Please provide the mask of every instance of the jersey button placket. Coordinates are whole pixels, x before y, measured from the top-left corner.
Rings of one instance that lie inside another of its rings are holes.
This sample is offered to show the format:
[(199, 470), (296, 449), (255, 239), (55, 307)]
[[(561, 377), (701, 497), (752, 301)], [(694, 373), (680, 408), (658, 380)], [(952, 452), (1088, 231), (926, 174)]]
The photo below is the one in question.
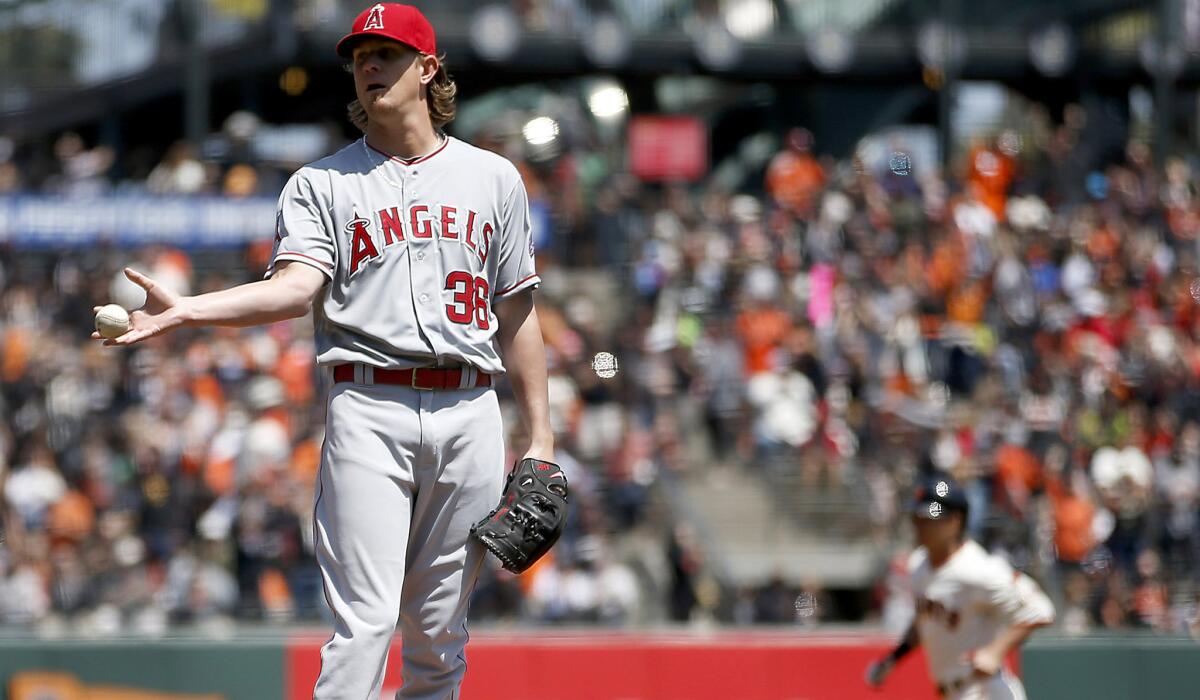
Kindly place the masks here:
[[(418, 325), (429, 340), (432, 348), (436, 353), (440, 354), (441, 319), (440, 296), (435, 291), (441, 288), (440, 280), (437, 276), (438, 270), (434, 260), (429, 257), (437, 243), (437, 237), (434, 235), (428, 238), (410, 239), (409, 278), (411, 292)], [(402, 166), (403, 197), (406, 211), (411, 211), (412, 207), (422, 204), (416, 185), (418, 170)]]

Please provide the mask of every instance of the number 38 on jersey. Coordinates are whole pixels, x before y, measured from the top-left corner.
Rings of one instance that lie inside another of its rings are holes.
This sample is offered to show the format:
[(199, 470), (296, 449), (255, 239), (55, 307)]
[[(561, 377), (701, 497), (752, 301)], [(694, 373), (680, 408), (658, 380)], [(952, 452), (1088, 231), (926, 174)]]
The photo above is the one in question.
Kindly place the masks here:
[(489, 330), (489, 285), (486, 279), (472, 276), (468, 271), (453, 271), (447, 276), (445, 289), (453, 291), (453, 303), (446, 306), (447, 316), (452, 322), (465, 325), (473, 323), (481, 330)]

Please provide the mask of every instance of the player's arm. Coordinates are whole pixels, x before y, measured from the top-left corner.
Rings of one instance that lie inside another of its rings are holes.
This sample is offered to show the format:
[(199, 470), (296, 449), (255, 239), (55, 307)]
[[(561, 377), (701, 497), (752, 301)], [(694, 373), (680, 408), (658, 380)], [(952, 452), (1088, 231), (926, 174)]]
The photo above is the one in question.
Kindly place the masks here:
[(989, 576), (985, 579), (983, 587), (987, 597), (987, 602), (1007, 623), (989, 643), (973, 651), (969, 657), (977, 675), (987, 677), (999, 672), (1007, 655), (1026, 641), (1034, 630), (1052, 624), (1055, 617), (1054, 605), (1031, 577), (1019, 572), (1006, 572), (1000, 575)]
[(303, 316), (309, 312), (314, 298), (328, 279), (323, 272), (305, 263), (281, 261), (276, 271), (270, 278), (214, 292), (188, 297), (181, 296), (142, 274), (127, 268), (124, 273), (132, 281), (146, 290), (146, 305), (130, 314), (131, 329), (116, 339), (105, 341), (105, 345), (130, 345), (185, 326), (225, 326), (244, 327), (270, 323)]
[(511, 386), (530, 441), (525, 456), (545, 461), (554, 462), (554, 441), (549, 419), (546, 354), (541, 330), (531, 288), (499, 300), (495, 310), (499, 323), (497, 340)]
[(988, 644), (975, 650), (971, 655), (971, 661), (977, 675), (984, 677), (989, 677), (999, 672), (1003, 664), (1004, 658), (1013, 650), (1022, 645), (1035, 629), (1048, 625), (1049, 621), (1036, 623), (1019, 623), (1010, 625), (1001, 630), (993, 640)]
[(866, 680), (867, 684), (874, 688), (879, 688), (896, 664), (914, 650), (920, 646), (920, 639), (915, 620), (913, 621), (899, 643), (885, 656), (873, 662), (867, 669)]

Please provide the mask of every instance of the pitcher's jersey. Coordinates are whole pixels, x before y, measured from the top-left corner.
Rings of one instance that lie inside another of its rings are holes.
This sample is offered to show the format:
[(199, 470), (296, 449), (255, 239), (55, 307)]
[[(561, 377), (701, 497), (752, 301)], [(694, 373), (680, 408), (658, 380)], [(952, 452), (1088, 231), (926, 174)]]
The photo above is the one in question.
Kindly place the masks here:
[(1052, 603), (1031, 578), (1013, 568), (1001, 558), (991, 555), (973, 540), (968, 540), (939, 568), (933, 570), (924, 547), (918, 548), (910, 558), (909, 568), (916, 605), (916, 620), (921, 644), (925, 647), (931, 674), (938, 682), (945, 683), (970, 675), (972, 669), (966, 659), (968, 653), (991, 642), (1003, 628), (1015, 624), (1048, 624), (1054, 621), (1054, 609)]
[(275, 244), (267, 274), (269, 278), (280, 261), (304, 262), (322, 271), (330, 280), (313, 305), (317, 361), (324, 366), (357, 361), (378, 367), (397, 368), (452, 362), (466, 362), (490, 374), (503, 372), (502, 361), (492, 341), (498, 325), (493, 307), (497, 300), (538, 285), (525, 188), (515, 167), (505, 158), (448, 136), (438, 148), (424, 157), (407, 161), (381, 153), (361, 139), (330, 156), (301, 168), (290, 179), (279, 198)]

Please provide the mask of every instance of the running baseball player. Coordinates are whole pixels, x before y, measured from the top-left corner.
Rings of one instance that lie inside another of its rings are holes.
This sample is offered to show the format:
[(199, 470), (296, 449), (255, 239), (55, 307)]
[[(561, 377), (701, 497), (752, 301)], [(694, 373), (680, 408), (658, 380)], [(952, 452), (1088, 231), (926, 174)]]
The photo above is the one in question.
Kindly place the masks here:
[[(552, 463), (554, 447), (548, 416), (546, 355), (532, 293), (538, 286), (525, 189), (515, 167), (502, 157), (447, 136), (440, 128), (454, 116), (455, 87), (437, 53), (434, 29), (416, 7), (382, 2), (363, 11), (335, 50), (351, 63), (357, 97), (350, 114), (365, 136), (339, 152), (299, 169), (279, 197), (273, 256), (264, 280), (212, 293), (182, 298), (132, 269), (125, 274), (148, 292), (146, 306), (132, 314), (130, 331), (104, 344), (126, 346), (186, 326), (251, 326), (313, 314), (318, 363), (330, 374), (326, 428), (315, 508), (315, 541), (327, 599), (335, 618), (334, 633), (321, 651), (322, 667), (313, 696), (318, 700), (378, 698), (389, 648), (398, 622), (402, 640), (402, 700), (454, 700), (464, 674), (468, 600), (488, 543), (507, 539), (498, 531), (514, 509), (512, 497), (494, 511), (505, 485), (503, 426), (492, 381), (506, 369), (530, 443), (523, 452), (530, 475), (517, 479), (523, 489), (549, 482), (554, 496), (565, 498), (565, 481)], [(522, 541), (542, 539), (555, 524), (521, 516)], [(516, 570), (528, 564), (528, 553), (496, 549)], [(485, 534), (471, 531), (492, 522)]]
[(916, 617), (901, 642), (887, 656), (873, 663), (867, 670), (867, 683), (878, 689), (897, 662), (919, 645), (925, 645), (931, 676), (941, 697), (956, 700), (1022, 700), (1026, 697), (1021, 683), (1002, 666), (1006, 655), (1025, 641), (1034, 629), (1053, 623), (1054, 607), (1035, 582), (963, 535), (968, 503), (959, 485), (946, 475), (936, 475), (919, 486), (910, 510), (920, 546), (908, 560), (915, 600)]

